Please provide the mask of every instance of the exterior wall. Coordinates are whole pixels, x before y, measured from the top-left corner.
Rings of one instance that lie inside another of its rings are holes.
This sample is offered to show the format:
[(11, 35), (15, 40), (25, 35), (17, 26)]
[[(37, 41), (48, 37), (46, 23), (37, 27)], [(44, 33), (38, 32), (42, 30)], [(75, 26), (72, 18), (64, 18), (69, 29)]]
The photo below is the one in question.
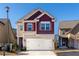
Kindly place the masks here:
[[(22, 37), (23, 35), (24, 30), (20, 30), (20, 25), (23, 25), (24, 26), (23, 23), (18, 23), (17, 26), (17, 36)], [(25, 27), (23, 27), (23, 28), (24, 28)]]
[(68, 45), (70, 48), (74, 48), (74, 39), (69, 39), (68, 42), (69, 40)]
[[(24, 33), (24, 22), (23, 21), (19, 21), (17, 24), (17, 43), (19, 46), (19, 38), (22, 37), (24, 41), (24, 35), (23, 37)], [(23, 30), (20, 30), (20, 25), (23, 25)]]
[(74, 48), (79, 49), (79, 40), (75, 39), (74, 40), (74, 46), (73, 44)]
[(41, 39), (42, 38), (47, 39), (45, 38), (50, 39), (54, 39), (54, 34), (36, 34), (36, 32), (27, 32), (25, 33), (24, 34), (24, 38), (40, 38)]
[(79, 50), (79, 40), (77, 40), (77, 47)]
[[(52, 19), (48, 16), (47, 15), (43, 15), (40, 19), (39, 17), (39, 22), (37, 22), (37, 34), (54, 34), (54, 22), (51, 21), (55, 19)], [(41, 31), (39, 27), (41, 27), (39, 25), (41, 21), (50, 21), (51, 26), (51, 30), (49, 31)]]
[(74, 48), (78, 48), (78, 41), (76, 40), (74, 40)]

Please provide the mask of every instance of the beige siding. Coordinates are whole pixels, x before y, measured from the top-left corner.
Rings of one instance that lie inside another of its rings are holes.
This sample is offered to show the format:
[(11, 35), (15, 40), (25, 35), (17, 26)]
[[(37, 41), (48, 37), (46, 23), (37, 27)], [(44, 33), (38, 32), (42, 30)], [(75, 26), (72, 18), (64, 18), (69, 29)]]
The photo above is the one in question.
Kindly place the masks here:
[(33, 35), (24, 35), (24, 38), (34, 38), (45, 39), (54, 39), (54, 34), (35, 34)]
[(25, 26), (24, 25), (23, 23), (18, 23), (17, 26), (17, 36), (22, 37), (24, 32), (24, 27), (23, 28), (23, 30), (20, 30), (20, 25), (21, 25)]

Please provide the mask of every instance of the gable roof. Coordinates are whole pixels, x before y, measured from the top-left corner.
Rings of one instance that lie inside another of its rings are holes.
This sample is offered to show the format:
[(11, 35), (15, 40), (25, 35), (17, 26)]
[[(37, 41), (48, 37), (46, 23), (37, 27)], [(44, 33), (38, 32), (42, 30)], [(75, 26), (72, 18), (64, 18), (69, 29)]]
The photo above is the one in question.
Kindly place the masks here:
[(70, 21), (61, 21), (59, 24), (59, 28), (62, 28), (60, 29), (65, 28), (74, 28), (79, 22), (79, 20), (74, 20)]
[[(34, 10), (32, 10), (33, 11), (24, 16), (20, 20), (26, 20), (29, 19), (29, 18), (32, 19), (32, 17), (33, 17), (33, 19), (36, 17), (37, 17), (36, 15), (38, 15), (39, 16), (39, 14), (41, 14), (43, 11), (41, 9), (34, 9)], [(38, 12), (38, 11), (40, 11)], [(40, 13), (38, 14), (38, 13)], [(35, 14), (36, 13), (36, 14)], [(33, 16), (34, 15), (34, 16)]]
[(53, 16), (48, 13), (44, 11), (41, 15), (36, 18), (38, 19), (42, 17), (42, 16), (46, 15), (51, 18), (54, 19), (54, 16)]
[(37, 17), (43, 13), (39, 11), (38, 11), (35, 13), (26, 20), (33, 20)]
[(71, 33), (75, 35), (79, 30), (79, 23), (77, 24), (76, 25), (76, 26), (70, 30), (70, 31), (66, 34)]
[[(0, 32), (0, 36), (2, 33), (2, 37), (1, 35), (0, 38), (3, 38), (1, 39), (0, 40), (0, 42), (4, 43), (2, 42), (8, 42), (8, 38), (11, 40), (9, 41), (15, 43), (16, 39), (15, 40), (15, 36), (13, 32), (11, 24), (9, 20), (6, 19), (8, 18), (0, 18), (1, 22), (3, 22), (5, 24), (3, 28), (2, 26), (3, 31)], [(9, 36), (10, 37), (7, 36), (8, 34)], [(9, 30), (9, 35), (8, 33)], [(0, 26), (1, 26), (1, 25), (0, 24)]]
[(48, 12), (42, 11), (44, 10), (37, 8), (39, 9), (34, 9), (32, 12), (27, 15), (26, 15), (20, 19), (17, 23), (20, 21), (21, 23), (22, 21), (20, 20), (28, 20), (39, 19), (37, 18), (41, 17), (46, 14), (48, 16), (53, 19), (54, 22), (54, 16), (50, 15)]

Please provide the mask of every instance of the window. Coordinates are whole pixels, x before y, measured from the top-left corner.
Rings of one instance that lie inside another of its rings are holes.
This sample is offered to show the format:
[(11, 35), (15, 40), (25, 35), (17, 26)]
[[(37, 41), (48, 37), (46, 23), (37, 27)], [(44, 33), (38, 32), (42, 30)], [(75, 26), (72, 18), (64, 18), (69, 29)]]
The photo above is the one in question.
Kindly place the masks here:
[(40, 30), (49, 31), (50, 29), (50, 22), (41, 22), (40, 25)]
[(33, 25), (32, 27), (32, 23), (27, 23), (27, 29), (28, 31), (32, 31)]
[(45, 24), (42, 23), (40, 24), (41, 30), (45, 30)]
[(20, 30), (23, 30), (23, 25), (20, 25)]
[(50, 24), (48, 22), (46, 25), (46, 30), (50, 30)]

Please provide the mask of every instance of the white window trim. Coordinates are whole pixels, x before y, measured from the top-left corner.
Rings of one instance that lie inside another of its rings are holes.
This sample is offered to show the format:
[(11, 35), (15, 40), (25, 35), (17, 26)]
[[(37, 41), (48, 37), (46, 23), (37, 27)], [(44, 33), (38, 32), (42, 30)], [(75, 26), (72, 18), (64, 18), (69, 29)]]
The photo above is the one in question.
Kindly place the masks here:
[[(23, 25), (21, 23), (19, 26), (19, 29), (21, 32), (23, 29)], [(22, 26), (22, 30), (21, 30), (21, 26)]]
[(44, 24), (49, 23), (51, 22), (48, 21), (43, 21), (39, 23), (46, 23)]
[[(41, 25), (42, 23), (45, 24), (45, 31), (47, 31), (47, 29), (46, 29), (46, 24), (50, 24), (50, 22), (49, 21), (42, 21), (42, 22), (40, 22), (40, 25)], [(40, 30), (43, 30), (41, 29), (41, 26), (40, 26)], [(49, 28), (50, 28), (50, 27)], [(50, 29), (49, 29), (50, 30)]]
[[(30, 23), (27, 23), (27, 30), (29, 31), (31, 30), (28, 30), (28, 24)], [(32, 24), (32, 29), (31, 32), (33, 29), (33, 24), (31, 23), (29, 24)]]

